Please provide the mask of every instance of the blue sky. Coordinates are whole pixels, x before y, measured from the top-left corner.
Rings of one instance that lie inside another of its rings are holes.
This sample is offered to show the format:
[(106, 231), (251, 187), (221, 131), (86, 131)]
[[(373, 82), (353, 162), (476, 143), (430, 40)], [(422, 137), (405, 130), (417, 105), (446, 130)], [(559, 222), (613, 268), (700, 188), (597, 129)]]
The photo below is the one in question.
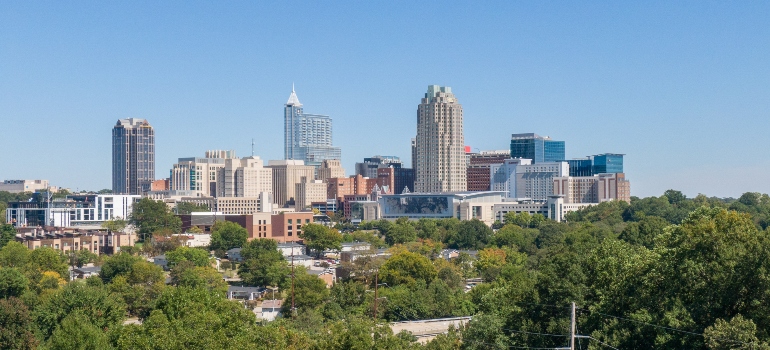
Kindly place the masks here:
[(410, 163), (410, 140), (416, 132), (416, 106), (429, 84), (449, 85), (464, 107), (466, 144), (482, 150), (508, 148), (510, 133), (533, 132), (566, 141), (568, 158), (609, 152), (626, 154), (625, 167), (635, 196), (659, 195), (671, 187), (689, 195), (737, 196), (746, 191), (770, 192), (768, 139), (770, 102), (770, 2), (663, 1), (659, 2), (453, 2), (449, 1), (327, 2), (229, 2), (0, 1), (0, 174), (0, 179), (44, 178), (59, 186), (93, 190), (112, 187), (110, 129), (119, 118), (147, 118), (156, 129), (156, 175), (163, 178), (178, 157), (201, 156), (206, 149), (235, 149), (241, 157), (251, 154), (251, 138), (256, 140), (256, 154), (267, 160), (282, 158), (282, 109), (294, 84), (306, 112), (333, 116), (335, 144), (343, 148), (343, 164), (350, 174), (356, 161), (371, 155), (396, 155)]

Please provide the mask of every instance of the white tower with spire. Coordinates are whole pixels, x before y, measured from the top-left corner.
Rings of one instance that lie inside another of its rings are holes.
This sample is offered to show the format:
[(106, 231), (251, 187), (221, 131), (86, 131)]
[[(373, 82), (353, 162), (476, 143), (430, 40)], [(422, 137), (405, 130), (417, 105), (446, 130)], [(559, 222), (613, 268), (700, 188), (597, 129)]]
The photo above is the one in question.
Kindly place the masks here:
[(284, 160), (303, 160), (306, 165), (314, 165), (317, 169), (324, 160), (341, 159), (341, 148), (332, 146), (332, 120), (329, 116), (323, 115), (307, 114), (303, 112), (303, 108), (296, 94), (293, 83), (292, 91), (284, 109), (285, 135)]

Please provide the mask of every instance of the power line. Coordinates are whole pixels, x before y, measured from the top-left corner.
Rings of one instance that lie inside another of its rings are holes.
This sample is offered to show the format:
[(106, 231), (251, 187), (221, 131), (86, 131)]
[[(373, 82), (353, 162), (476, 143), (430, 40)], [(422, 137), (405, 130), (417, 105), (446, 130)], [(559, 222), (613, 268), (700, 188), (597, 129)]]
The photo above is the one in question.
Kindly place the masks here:
[(508, 331), (516, 333), (521, 333), (528, 334), (545, 336), (560, 337), (570, 337), (570, 335), (564, 334), (556, 334), (542, 333), (525, 331), (506, 329), (503, 328), (504, 331)]
[[(691, 335), (703, 337), (706, 338), (706, 334), (687, 331), (670, 327), (657, 325), (624, 317), (612, 315), (607, 314), (596, 311), (585, 309), (580, 308), (581, 311), (585, 311), (598, 314), (603, 316), (637, 323), (652, 327), (678, 332)], [(729, 342), (747, 345), (752, 345), (757, 344), (753, 342), (749, 343), (736, 340), (729, 339), (725, 339), (710, 337), (712, 339), (725, 342)], [(599, 340), (592, 338), (597, 341)]]
[[(506, 345), (502, 345), (510, 349), (523, 349), (544, 350), (560, 350), (565, 348), (555, 347), (536, 347), (520, 346)], [(499, 346), (499, 344), (494, 344), (473, 340), (469, 340), (463, 339), (463, 341), (468, 341), (480, 344), (491, 346)]]
[(610, 348), (615, 350), (619, 350), (619, 349), (603, 342), (597, 339), (590, 336), (588, 336), (588, 339), (594, 340), (601, 344), (602, 345)]

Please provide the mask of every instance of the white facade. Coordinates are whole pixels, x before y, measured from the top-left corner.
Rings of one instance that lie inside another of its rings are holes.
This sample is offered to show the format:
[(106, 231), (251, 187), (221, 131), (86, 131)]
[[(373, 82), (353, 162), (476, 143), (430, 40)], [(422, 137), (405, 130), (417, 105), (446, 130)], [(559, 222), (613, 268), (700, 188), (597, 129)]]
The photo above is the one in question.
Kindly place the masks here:
[(39, 207), (7, 208), (6, 213), (6, 221), (18, 227), (25, 227), (31, 224), (28, 219), (42, 214), (46, 225), (61, 227), (100, 228), (103, 222), (113, 219), (127, 219), (132, 212), (133, 204), (142, 197), (138, 195), (118, 195), (107, 194), (103, 195), (70, 196), (63, 200), (56, 200), (49, 203), (41, 202)]
[(184, 245), (188, 247), (206, 247), (210, 245), (211, 241), (211, 234), (200, 234), (187, 233), (183, 234), (175, 234), (171, 236), (177, 236), (185, 239)]
[(45, 190), (49, 187), (49, 180), (4, 180), (0, 185), (0, 191), (3, 191), (12, 193), (31, 192), (35, 192)]
[(582, 203), (578, 204), (566, 203), (562, 196), (556, 196), (552, 195), (545, 201), (529, 201), (511, 202), (495, 204), (493, 210), (494, 219), (503, 223), (505, 214), (512, 212), (517, 214), (525, 212), (531, 215), (538, 214), (555, 221), (564, 221), (564, 217), (567, 213), (579, 210), (596, 204), (592, 203)]
[(506, 192), (508, 198), (526, 198), (538, 201), (545, 201), (550, 196), (554, 194), (553, 179), (557, 177), (569, 175), (569, 164), (566, 162), (553, 162), (532, 164), (532, 160), (516, 158), (507, 160), (502, 164), (493, 164), (490, 168), (490, 186), (493, 191), (502, 191)]
[(255, 197), (217, 197), (215, 210), (224, 214), (236, 214), (251, 215), (257, 213), (270, 213), (272, 210), (272, 204), (270, 198), (270, 194), (267, 192), (263, 192)]

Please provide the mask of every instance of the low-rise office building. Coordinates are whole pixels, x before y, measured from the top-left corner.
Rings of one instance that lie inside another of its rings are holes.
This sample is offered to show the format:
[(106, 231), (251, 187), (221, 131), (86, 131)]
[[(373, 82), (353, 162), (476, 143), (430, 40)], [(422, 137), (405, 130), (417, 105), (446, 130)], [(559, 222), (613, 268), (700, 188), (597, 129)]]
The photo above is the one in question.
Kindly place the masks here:
[(86, 229), (100, 229), (102, 223), (109, 220), (118, 218), (127, 219), (133, 208), (133, 204), (139, 200), (141, 196), (135, 195), (90, 194), (82, 195), (68, 195), (65, 199), (48, 200), (44, 194), (35, 193), (30, 201), (20, 202), (10, 202), (6, 211), (6, 222), (10, 223), (16, 227), (52, 226), (57, 227), (78, 227)]
[[(49, 189), (49, 182), (48, 180), (3, 180), (0, 184), (0, 191), (3, 191), (12, 193), (31, 192), (35, 192)], [(53, 193), (58, 189), (52, 188), (50, 189)]]

